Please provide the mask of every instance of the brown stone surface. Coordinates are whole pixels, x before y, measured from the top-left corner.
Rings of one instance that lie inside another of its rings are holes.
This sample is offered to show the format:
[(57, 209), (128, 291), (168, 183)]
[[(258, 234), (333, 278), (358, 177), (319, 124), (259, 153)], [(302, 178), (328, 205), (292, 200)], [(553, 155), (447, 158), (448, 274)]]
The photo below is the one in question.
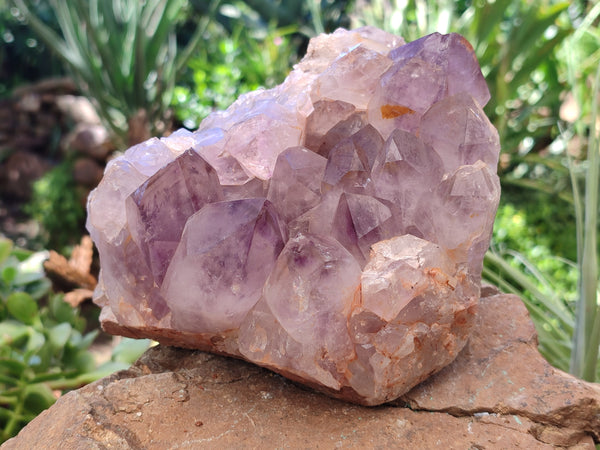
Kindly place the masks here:
[(481, 449), (514, 448), (594, 448), (593, 440), (600, 441), (600, 386), (583, 382), (548, 366), (537, 352), (535, 332), (523, 305), (516, 296), (492, 295), (482, 299), (475, 331), (469, 343), (455, 362), (410, 392), (394, 405), (363, 407), (342, 402), (308, 390), (266, 370), (238, 360), (195, 351), (160, 346), (148, 350), (133, 367), (63, 396), (56, 404), (33, 421), (16, 437), (3, 445), (2, 449), (47, 448), (76, 449), (133, 448), (137, 449), (196, 448), (473, 448)]
[[(475, 329), (469, 342), (455, 362), (418, 386), (402, 398), (412, 409), (425, 410), (440, 410), (440, 405), (447, 405), (444, 410), (456, 416), (469, 415), (482, 411), (504, 414), (523, 415), (540, 424), (556, 425), (589, 432), (600, 438), (600, 385), (587, 383), (551, 367), (537, 352), (537, 334), (525, 308), (517, 297), (505, 295), (484, 299), (482, 320), (495, 318), (501, 323), (497, 324), (488, 323)], [(536, 433), (544, 434), (542, 428), (536, 428)]]

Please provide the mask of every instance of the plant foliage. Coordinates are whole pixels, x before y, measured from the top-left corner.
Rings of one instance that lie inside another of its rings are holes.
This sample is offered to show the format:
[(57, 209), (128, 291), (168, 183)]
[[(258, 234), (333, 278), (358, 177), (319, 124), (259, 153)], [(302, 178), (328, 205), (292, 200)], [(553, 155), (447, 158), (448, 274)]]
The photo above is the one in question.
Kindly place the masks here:
[(13, 436), (40, 412), (52, 405), (64, 391), (80, 387), (117, 370), (126, 368), (147, 348), (149, 341), (140, 341), (132, 345), (127, 341), (123, 341), (120, 348), (114, 350), (112, 360), (101, 366), (97, 365), (92, 354), (88, 350), (99, 331), (84, 333), (86, 322), (77, 309), (64, 302), (62, 296), (51, 293), (51, 283), (45, 276), (42, 265), (47, 256), (46, 252), (34, 253), (14, 247), (9, 239), (0, 238), (0, 443)]
[(24, 208), (27, 213), (41, 225), (43, 232), (42, 236), (45, 246), (60, 249), (78, 242), (80, 238), (85, 218), (84, 200), (85, 191), (78, 187), (73, 178), (73, 164), (68, 158), (52, 169), (33, 184), (32, 197), (30, 201)]
[[(600, 76), (600, 31), (595, 24), (600, 16), (600, 5), (596, 4), (590, 7), (586, 14), (581, 17), (574, 33), (566, 38), (557, 50), (558, 60), (557, 71), (569, 88), (563, 96), (563, 109), (569, 109), (561, 114), (561, 133), (551, 145), (563, 159), (560, 165), (554, 165), (553, 170), (571, 178), (572, 192), (566, 204), (573, 208), (574, 227), (563, 227), (541, 235), (536, 241), (540, 241), (547, 235), (557, 246), (569, 242), (573, 248), (568, 256), (576, 262), (567, 261), (559, 257), (554, 257), (554, 263), (572, 267), (577, 276), (574, 288), (564, 290), (566, 277), (558, 272), (549, 277), (526, 257), (513, 251), (487, 253), (484, 276), (507, 291), (521, 295), (531, 313), (540, 337), (540, 349), (552, 364), (589, 381), (600, 381), (599, 349), (600, 345), (600, 292), (598, 258), (599, 248), (597, 236), (600, 223), (598, 212), (600, 177), (600, 155), (598, 115)], [(544, 192), (550, 192), (543, 184), (539, 184)], [(548, 201), (555, 208), (559, 207), (556, 202)]]
[(183, 8), (187, 4), (186, 0), (149, 0), (143, 1), (121, 0), (75, 0), (67, 2), (60, 0), (48, 0), (62, 32), (62, 37), (33, 13), (33, 0), (13, 0), (43, 42), (55, 51), (69, 67), (81, 87), (94, 101), (100, 116), (114, 133), (122, 145), (133, 145), (131, 134), (134, 122), (142, 113), (143, 126), (147, 126), (149, 135), (160, 134), (165, 128), (166, 114), (171, 102), (177, 73), (183, 69), (187, 60), (202, 39), (204, 22), (200, 22), (183, 51), (177, 52), (176, 26)]
[[(94, 364), (92, 357), (86, 351), (97, 333), (81, 334), (85, 321), (59, 296), (49, 295), (50, 283), (43, 274), (42, 263), (46, 256), (44, 252), (32, 253), (13, 248), (11, 241), (3, 239), (0, 244), (0, 442), (12, 437), (23, 426), (40, 412), (55, 402), (55, 389), (79, 386), (93, 379), (83, 375), (92, 371)], [(47, 304), (41, 306), (42, 299), (47, 300)]]
[(600, 367), (598, 360), (600, 341), (600, 289), (598, 255), (598, 231), (600, 220), (598, 215), (600, 179), (600, 126), (598, 122), (598, 109), (600, 86), (600, 66), (598, 64), (592, 86), (592, 106), (590, 114), (590, 126), (588, 140), (586, 165), (583, 179), (584, 189), (581, 193), (578, 179), (573, 175), (573, 185), (575, 212), (577, 223), (577, 239), (578, 257), (577, 262), (580, 273), (578, 287), (579, 296), (576, 313), (576, 328), (573, 338), (573, 349), (570, 368), (572, 373), (587, 380), (595, 381)]
[(283, 81), (295, 57), (294, 48), (290, 43), (290, 34), (295, 31), (294, 27), (275, 29), (271, 27), (254, 33), (240, 25), (236, 27), (231, 36), (217, 25), (212, 25), (211, 32), (212, 38), (189, 61), (187, 82), (176, 85), (173, 105), (177, 119), (190, 129), (195, 129), (203, 118), (213, 111), (227, 108), (239, 95), (262, 87), (269, 88)]
[[(9, 0), (0, 0), (0, 98), (11, 94), (12, 90), (21, 84), (38, 81), (43, 78), (60, 75), (63, 71), (61, 63), (43, 43), (39, 41), (32, 29), (26, 25), (26, 20), (17, 8), (10, 7)], [(47, 3), (40, 1), (35, 4), (35, 15), (41, 17), (53, 29), (58, 30), (57, 24), (52, 20), (52, 15)]]

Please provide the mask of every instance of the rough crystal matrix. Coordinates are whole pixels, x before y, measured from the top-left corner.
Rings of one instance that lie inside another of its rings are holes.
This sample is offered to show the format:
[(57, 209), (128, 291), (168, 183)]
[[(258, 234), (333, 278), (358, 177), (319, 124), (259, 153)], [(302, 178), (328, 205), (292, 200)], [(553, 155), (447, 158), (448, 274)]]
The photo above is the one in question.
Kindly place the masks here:
[(102, 308), (101, 320), (106, 331), (241, 357), (340, 398), (370, 405), (391, 401), (452, 361), (466, 343), (478, 300), (483, 256), (488, 246), (500, 192), (496, 168), (499, 151), (498, 134), (481, 110), (490, 96), (471, 46), (462, 36), (433, 34), (407, 44), (400, 38), (370, 27), (350, 31), (342, 30), (310, 40), (307, 55), (280, 86), (243, 95), (228, 110), (211, 114), (195, 133), (180, 130), (166, 138), (150, 140), (131, 148), (107, 165), (104, 178), (89, 199), (88, 228), (98, 248), (102, 267), (95, 300)]

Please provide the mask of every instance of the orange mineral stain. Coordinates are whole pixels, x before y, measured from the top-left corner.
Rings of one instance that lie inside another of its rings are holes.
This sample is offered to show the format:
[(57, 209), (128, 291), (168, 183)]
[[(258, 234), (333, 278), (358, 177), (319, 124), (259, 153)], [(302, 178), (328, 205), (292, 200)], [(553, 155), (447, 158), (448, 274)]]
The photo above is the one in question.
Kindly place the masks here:
[(388, 104), (381, 106), (381, 110), (382, 118), (389, 119), (401, 116), (407, 114), (413, 114), (415, 111), (405, 106), (399, 105), (393, 105)]

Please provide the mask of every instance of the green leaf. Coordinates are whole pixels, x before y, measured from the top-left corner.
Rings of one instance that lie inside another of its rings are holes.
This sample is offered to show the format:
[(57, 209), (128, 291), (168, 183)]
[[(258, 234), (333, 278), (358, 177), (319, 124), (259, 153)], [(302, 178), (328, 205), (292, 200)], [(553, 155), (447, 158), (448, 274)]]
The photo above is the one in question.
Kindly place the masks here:
[(29, 334), (29, 328), (21, 323), (14, 321), (4, 321), (0, 323), (0, 343), (2, 346), (7, 345), (12, 345), (18, 342)]
[(11, 253), (13, 246), (13, 244), (11, 240), (4, 238), (0, 238), (0, 264), (2, 264), (8, 257)]
[(554, 38), (546, 42), (539, 48), (536, 47), (534, 53), (527, 56), (526, 64), (516, 73), (510, 82), (516, 86), (520, 86), (526, 82), (531, 76), (532, 72), (544, 62), (548, 60), (560, 43), (569, 35), (570, 31), (568, 30), (559, 30)]
[(518, 27), (515, 33), (511, 34), (510, 45), (511, 52), (507, 55), (513, 60), (526, 49), (535, 49), (537, 40), (543, 36), (548, 27), (554, 24), (559, 15), (568, 8), (569, 2), (563, 2), (547, 8), (527, 8), (521, 17), (521, 23)]
[(44, 273), (43, 263), (48, 257), (48, 251), (41, 251), (33, 254), (19, 264), (17, 277), (16, 275), (14, 283), (18, 285), (24, 285), (32, 282), (42, 280), (45, 276), (45, 271)]
[(75, 370), (79, 373), (83, 373), (90, 372), (94, 370), (96, 364), (94, 358), (92, 354), (84, 350), (85, 351), (79, 351), (75, 356), (70, 362), (69, 367)]
[(98, 379), (104, 377), (121, 370), (126, 370), (130, 367), (130, 363), (112, 361), (108, 361), (100, 366), (94, 371), (89, 373), (90, 378)]
[(7, 298), (6, 302), (9, 313), (18, 320), (28, 325), (32, 325), (39, 313), (38, 306), (34, 299), (28, 294), (24, 292), (15, 292)]
[(71, 335), (72, 329), (71, 325), (68, 323), (62, 323), (53, 327), (48, 331), (49, 339), (51, 345), (55, 351), (63, 348)]
[(486, 2), (482, 8), (475, 8), (475, 12), (476, 16), (473, 22), (476, 28), (475, 34), (479, 48), (488, 38), (493, 31), (496, 31), (496, 28), (503, 19), (505, 11), (513, 0), (497, 0), (493, 2)]
[(122, 338), (118, 345), (114, 348), (111, 359), (114, 361), (132, 364), (148, 349), (152, 341), (148, 339), (140, 339), (142, 340), (127, 338)]
[(10, 285), (14, 283), (13, 282), (18, 272), (16, 267), (12, 266), (8, 266), (3, 269), (1, 275), (2, 280), (6, 285)]
[[(48, 372), (37, 375), (33, 378), (29, 380), (31, 384), (51, 381), (53, 382), (58, 380), (62, 380), (72, 376), (76, 375), (76, 371), (57, 371), (55, 372)], [(54, 389), (54, 384), (50, 387)]]
[(37, 281), (28, 284), (25, 289), (27, 293), (29, 293), (34, 300), (38, 300), (45, 296), (51, 290), (52, 284), (50, 280), (46, 278), (44, 278)]
[(8, 370), (12, 375), (19, 376), (26, 370), (27, 366), (23, 362), (12, 359), (0, 359), (0, 369), (3, 368)]
[(21, 376), (16, 377), (4, 375), (5, 374), (0, 374), (0, 383), (2, 383), (8, 386), (17, 386), (20, 384), (21, 380)]
[[(29, 337), (26, 348), (27, 352), (26, 354), (30, 356), (34, 355), (41, 350), (46, 342), (46, 338), (45, 338), (44, 334), (31, 328), (29, 329)], [(41, 364), (41, 360), (39, 363), (34, 364), (36, 365)]]
[(12, 254), (20, 263), (30, 257), (33, 253), (32, 251), (25, 249), (17, 247), (13, 247)]
[(41, 384), (36, 384), (28, 385), (25, 390), (24, 406), (27, 411), (37, 415), (54, 404), (56, 399), (51, 389), (47, 385), (39, 383)]
[(91, 345), (98, 335), (99, 334), (99, 330), (93, 330), (85, 335), (78, 344), (78, 347), (83, 350), (87, 349)]
[(52, 318), (58, 322), (63, 322), (73, 324), (76, 317), (76, 310), (71, 306), (65, 302), (62, 295), (52, 295), (49, 301), (50, 310)]

